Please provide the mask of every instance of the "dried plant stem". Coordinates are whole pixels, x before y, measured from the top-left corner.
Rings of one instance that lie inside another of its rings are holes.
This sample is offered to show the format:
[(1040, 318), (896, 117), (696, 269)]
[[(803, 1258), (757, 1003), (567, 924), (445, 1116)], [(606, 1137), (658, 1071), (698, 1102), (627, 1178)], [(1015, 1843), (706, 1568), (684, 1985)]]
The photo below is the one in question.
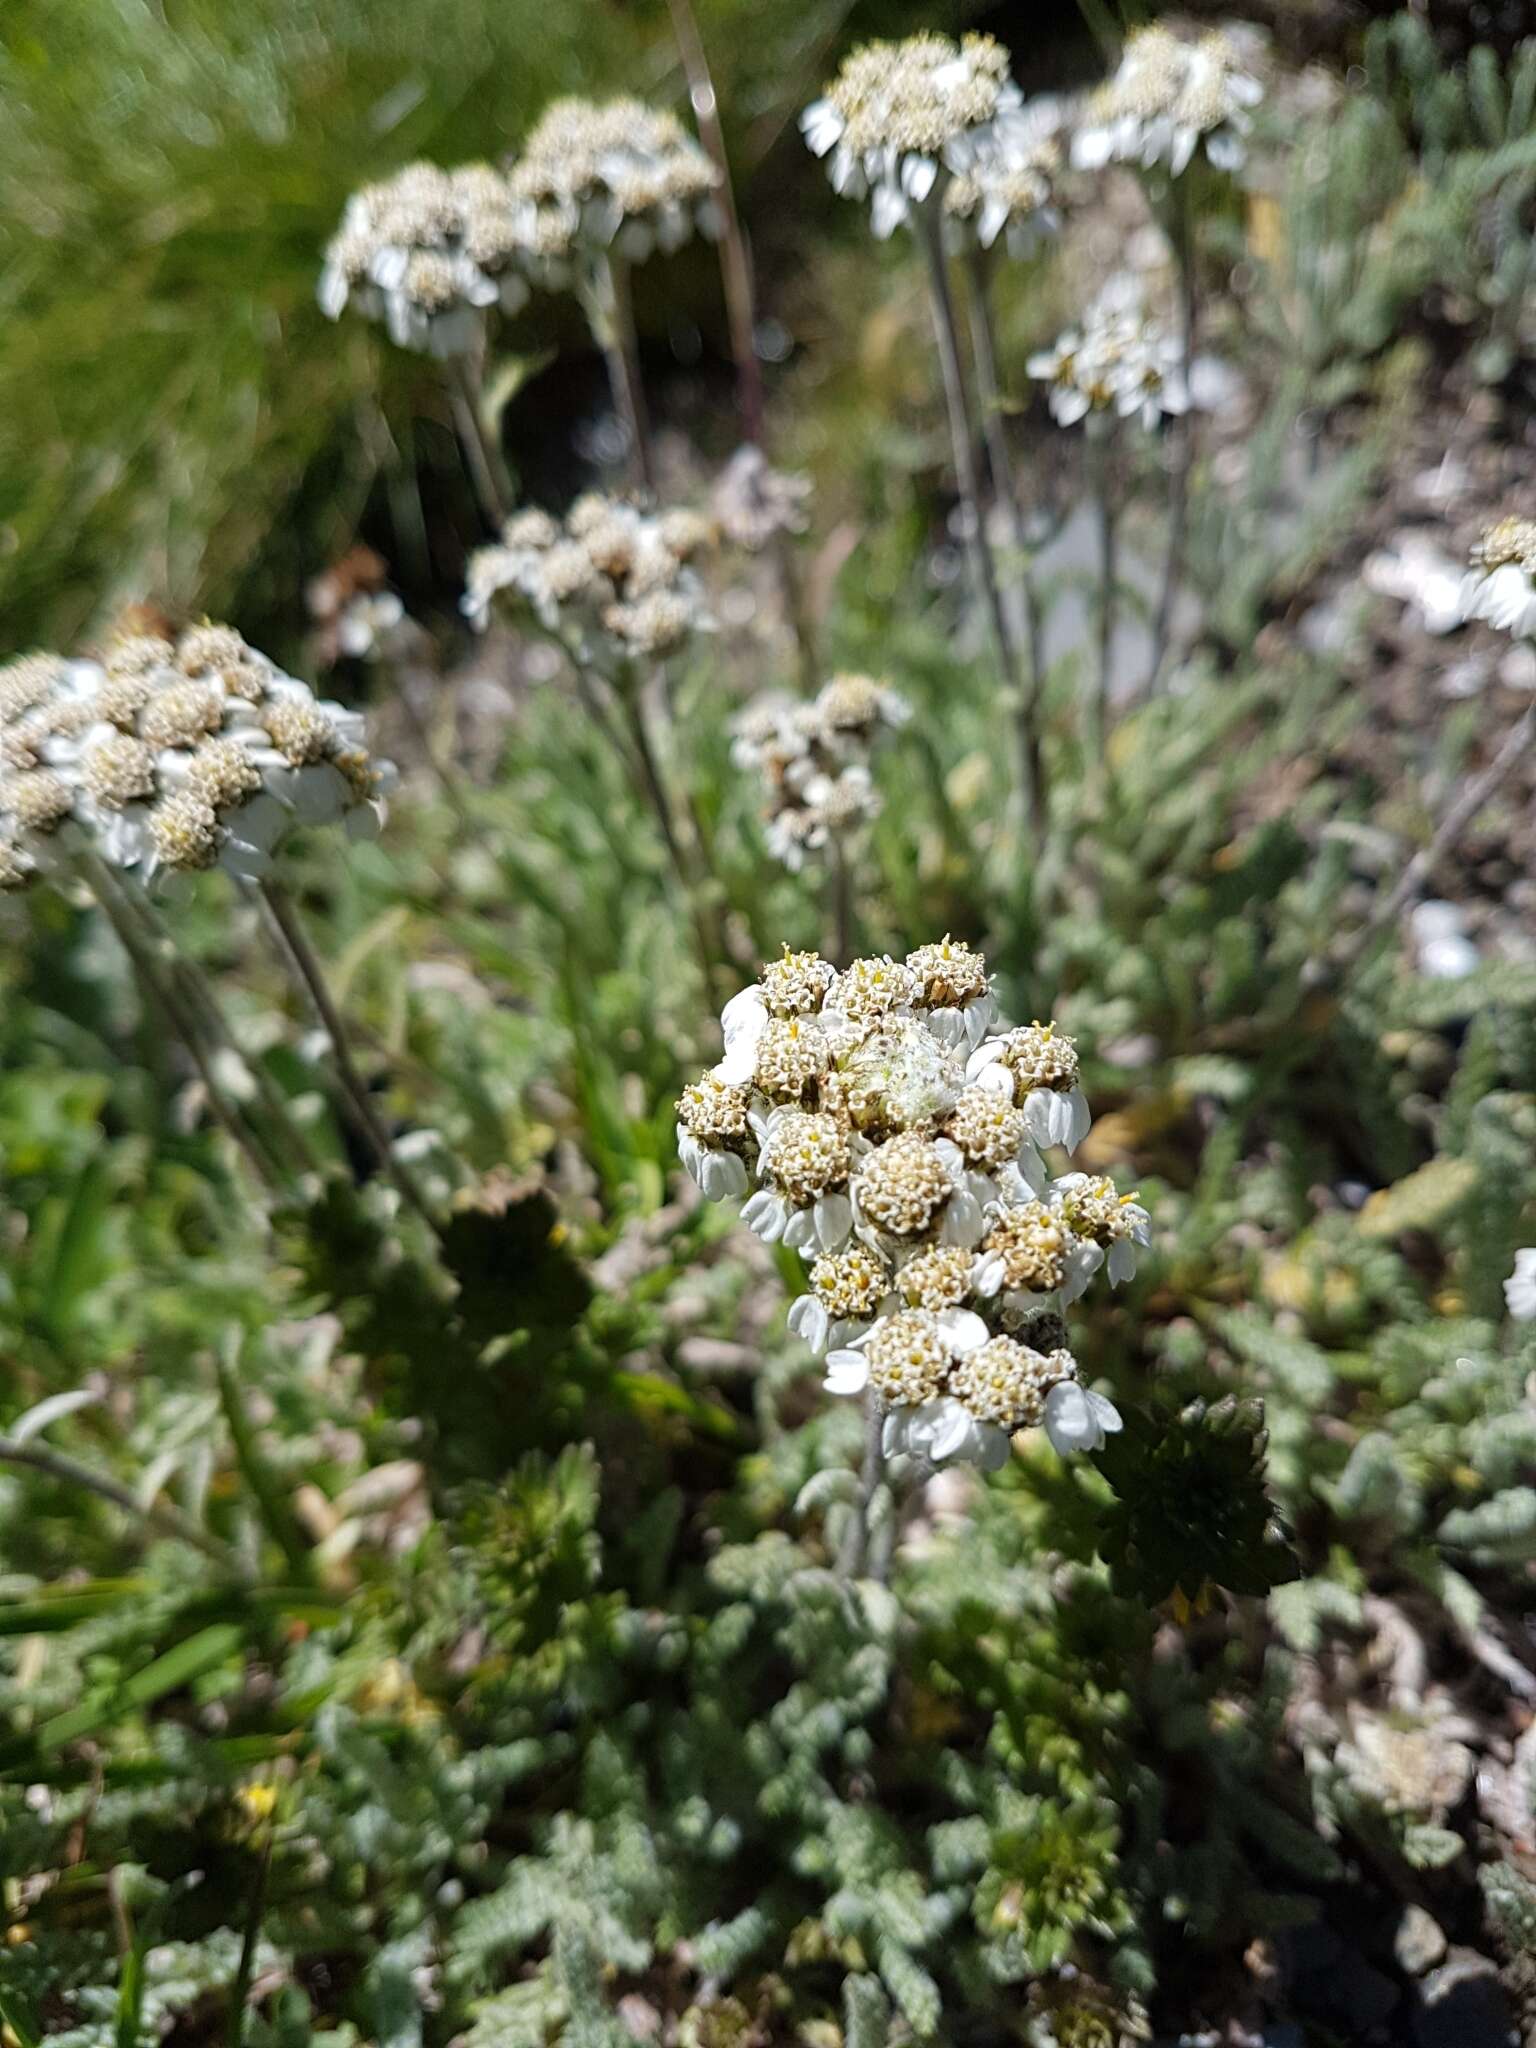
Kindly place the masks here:
[[(1001, 598), (994, 563), (983, 520), (978, 471), (973, 445), (955, 310), (950, 287), (939, 210), (931, 203), (917, 210), (918, 227), (927, 257), (931, 306), (967, 548), (986, 612), (1008, 709), (1016, 717), (1024, 698), (1016, 646)], [(1033, 806), (1034, 792), (1021, 789), (1020, 796)]]
[(235, 1553), (225, 1544), (202, 1529), (200, 1525), (174, 1507), (141, 1503), (127, 1487), (75, 1460), (31, 1439), (22, 1441), (0, 1436), (0, 1463), (32, 1468), (62, 1483), (97, 1495), (163, 1536), (185, 1542), (237, 1577), (244, 1578), (251, 1576)]
[(96, 900), (115, 931), (143, 987), (189, 1055), (201, 1081), (210, 1112), (243, 1155), (269, 1194), (281, 1193), (285, 1169), (261, 1131), (247, 1121), (219, 1081), (200, 1017), (144, 932), (127, 898), (105, 863), (91, 853), (80, 857), (80, 865)]
[(965, 267), (968, 292), (968, 311), (978, 400), (995, 498), (1005, 517), (1012, 560), (1008, 587), (1017, 600), (1027, 662), (1015, 716), (1018, 759), (1019, 796), (1025, 833), (1031, 831), (1047, 806), (1039, 734), (1040, 701), (1043, 677), (1043, 656), (1039, 613), (1030, 576), (1024, 519), (1008, 442), (985, 254), (978, 248), (969, 253)]
[(1106, 721), (1112, 681), (1113, 643), (1118, 591), (1118, 536), (1113, 474), (1114, 430), (1110, 414), (1090, 414), (1086, 442), (1099, 554), (1100, 578), (1095, 659), (1081, 692), (1081, 722), (1085, 785), (1094, 797), (1102, 797), (1106, 779)]
[(1469, 781), (1447, 810), (1429, 843), (1409, 860), (1398, 879), (1345, 954), (1340, 966), (1347, 974), (1373, 953), (1378, 942), (1396, 925), (1405, 907), (1478, 811), (1500, 785), (1520, 755), (1536, 743), (1536, 700), (1522, 713), (1487, 766)]
[(673, 30), (689, 85), (690, 99), (702, 141), (718, 172), (721, 225), (719, 251), (723, 293), (737, 380), (737, 397), (744, 440), (761, 445), (764, 435), (764, 397), (762, 371), (755, 344), (754, 280), (751, 261), (739, 215), (711, 71), (691, 0), (668, 0)]
[(614, 406), (625, 429), (632, 482), (647, 494), (655, 494), (655, 478), (647, 408), (640, 370), (638, 340), (634, 317), (629, 267), (622, 258), (605, 253), (593, 260), (593, 288), (588, 295), (588, 318), (605, 359)]
[(270, 879), (258, 885), (259, 899), (265, 905), (281, 958), (302, 994), (312, 1007), (329, 1041), (339, 1086), (379, 1164), (406, 1202), (438, 1236), (441, 1228), (413, 1174), (397, 1154), (354, 1059), (347, 1030), (333, 998), (323, 970), (296, 909), (282, 885)]
[(483, 411), (483, 389), (480, 363), (475, 359), (459, 355), (447, 364), (449, 396), (457, 433), (483, 517), (492, 531), (498, 531), (513, 509), (515, 491), (499, 443), (488, 430)]
[(1189, 505), (1189, 486), (1194, 457), (1194, 413), (1188, 402), (1197, 313), (1197, 288), (1194, 241), (1194, 211), (1191, 182), (1188, 176), (1175, 180), (1169, 196), (1165, 224), (1174, 257), (1177, 282), (1178, 309), (1179, 373), (1183, 381), (1187, 408), (1177, 427), (1169, 485), (1168, 520), (1165, 557), (1154, 627), (1147, 687), (1149, 694), (1158, 690), (1169, 649), (1173, 614), (1184, 564)]

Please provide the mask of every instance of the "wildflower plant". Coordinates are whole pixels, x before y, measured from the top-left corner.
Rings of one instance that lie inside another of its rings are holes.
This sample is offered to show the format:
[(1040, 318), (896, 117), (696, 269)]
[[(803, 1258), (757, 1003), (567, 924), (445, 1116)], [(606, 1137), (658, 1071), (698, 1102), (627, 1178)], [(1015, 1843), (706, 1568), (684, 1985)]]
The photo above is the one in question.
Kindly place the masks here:
[(530, 272), (544, 288), (574, 291), (607, 364), (616, 410), (625, 427), (635, 482), (654, 487), (649, 427), (631, 299), (630, 270), (657, 252), (673, 253), (697, 233), (712, 236), (721, 231), (720, 172), (675, 116), (628, 97), (600, 103), (573, 97), (554, 101), (527, 137), (508, 170), (508, 180), (530, 252)]
[(731, 755), (736, 766), (759, 773), (765, 795), (765, 837), (771, 854), (794, 873), (804, 865), (807, 854), (829, 851), (838, 862), (848, 858), (848, 845), (861, 827), (880, 814), (881, 800), (869, 763), (881, 729), (900, 729), (911, 717), (910, 705), (892, 687), (867, 676), (848, 674), (833, 677), (809, 703), (776, 696), (753, 705), (737, 719)]
[(348, 200), (339, 229), (326, 249), (318, 290), (321, 310), (333, 320), (349, 307), (383, 323), (396, 345), (425, 350), (439, 357), (469, 357), (481, 352), (487, 308), (513, 313), (528, 299), (526, 225), (505, 177), (488, 163), (469, 164), (450, 170), (419, 161), (386, 180), (364, 186)]
[[(1254, 109), (1263, 98), (1263, 83), (1247, 68), (1231, 32), (1217, 28), (1187, 39), (1156, 24), (1131, 33), (1116, 70), (1089, 98), (1074, 126), (1071, 151), (1077, 169), (1100, 171), (1119, 162), (1140, 171), (1168, 243), (1177, 282), (1178, 318), (1172, 388), (1187, 388), (1194, 359), (1198, 311), (1195, 182), (1200, 175), (1227, 176), (1243, 168)], [(1167, 545), (1154, 625), (1148, 688), (1157, 686), (1166, 656), (1178, 583), (1182, 572), (1194, 441), (1193, 420), (1187, 420), (1178, 440), (1170, 476)]]
[(1234, 172), (1243, 167), (1253, 111), (1263, 96), (1262, 82), (1248, 70), (1230, 33), (1216, 28), (1187, 39), (1155, 24), (1131, 32), (1112, 77), (1089, 95), (1073, 128), (1072, 162), (1081, 169), (1101, 169), (1114, 161), (1162, 171), (1174, 179), (1184, 175), (1198, 155), (1219, 171)]
[[(802, 111), (800, 129), (812, 153), (826, 160), (834, 190), (849, 198), (871, 197), (871, 231), (883, 240), (904, 224), (911, 229), (924, 254), (967, 555), (988, 622), (1006, 713), (1015, 736), (1014, 778), (1021, 830), (1037, 822), (1043, 797), (1038, 717), (1040, 678), (1032, 628), (1026, 622), (1027, 668), (1017, 627), (1004, 598), (986, 526), (957, 314), (949, 280), (946, 228), (950, 190), (963, 178), (957, 221), (977, 214), (977, 227), (1001, 232), (1007, 217), (981, 199), (981, 183), (1008, 161), (1007, 123), (1023, 109), (1022, 95), (1009, 74), (1006, 52), (993, 37), (971, 34), (956, 41), (925, 33), (899, 42), (873, 42), (850, 54), (824, 95)], [(1026, 120), (1019, 128), (1012, 161), (1021, 179), (1005, 211), (1024, 210), (1039, 187), (1031, 155), (1038, 158), (1039, 130)], [(984, 416), (996, 416), (994, 349), (983, 292), (975, 312)], [(1015, 544), (1022, 530), (1012, 499), (1011, 467), (1000, 460), (989, 424), (995, 488), (1008, 507)], [(1030, 597), (1021, 583), (1018, 596), (1027, 621)]]
[(841, 971), (815, 953), (785, 953), (721, 1013), (726, 1058), (679, 1098), (678, 1144), (685, 1167), (713, 1200), (746, 1198), (741, 1216), (766, 1243), (783, 1243), (810, 1260), (810, 1289), (790, 1307), (790, 1327), (826, 1360), (828, 1389), (869, 1398), (884, 1454), (1000, 1466), (1016, 1431), (1042, 1423), (1059, 1451), (1093, 1448), (1121, 1424), (1112, 1402), (1082, 1385), (1061, 1313), (1105, 1264), (1113, 1282), (1129, 1278), (1149, 1230), (1147, 1213), (1101, 1176), (1048, 1174), (1042, 1149), (1075, 1147), (1088, 1128), (1074, 1043), (1049, 1024), (1001, 1030), (984, 957), (948, 937), (907, 955), (858, 958)]

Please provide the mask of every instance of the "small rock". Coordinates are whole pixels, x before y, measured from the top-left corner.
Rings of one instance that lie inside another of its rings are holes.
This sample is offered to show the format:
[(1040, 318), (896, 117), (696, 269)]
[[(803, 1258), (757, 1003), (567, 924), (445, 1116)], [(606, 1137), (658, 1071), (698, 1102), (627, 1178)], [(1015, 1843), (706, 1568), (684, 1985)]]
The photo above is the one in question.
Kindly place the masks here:
[(1447, 1949), (1447, 1937), (1439, 1925), (1425, 1909), (1417, 1905), (1410, 1905), (1404, 1912), (1394, 1940), (1394, 1954), (1399, 1965), (1409, 1976), (1421, 1976), (1443, 1959)]
[(1492, 1961), (1470, 1950), (1457, 1948), (1446, 1963), (1432, 1972), (1418, 1989), (1412, 2036), (1414, 2048), (1519, 2048), (1508, 2000)]

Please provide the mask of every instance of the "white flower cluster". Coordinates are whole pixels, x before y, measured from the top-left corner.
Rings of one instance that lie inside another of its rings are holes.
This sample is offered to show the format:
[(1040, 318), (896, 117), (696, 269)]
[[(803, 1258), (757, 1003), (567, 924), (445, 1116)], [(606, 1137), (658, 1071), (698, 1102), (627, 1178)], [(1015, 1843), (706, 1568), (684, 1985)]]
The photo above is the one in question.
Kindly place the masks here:
[(838, 193), (857, 199), (872, 195), (871, 224), (876, 237), (886, 238), (938, 189), (942, 178), (970, 173), (992, 144), (994, 124), (1022, 106), (1022, 96), (1009, 75), (1007, 50), (991, 36), (969, 33), (958, 42), (940, 33), (923, 33), (898, 42), (872, 42), (851, 53), (824, 95), (803, 110), (799, 126), (813, 154), (828, 159), (831, 182)]
[(1490, 527), (1472, 551), (1472, 568), (1463, 580), (1458, 599), (1463, 619), (1481, 619), (1517, 637), (1536, 637), (1536, 520), (1509, 516)]
[(1516, 1321), (1536, 1321), (1536, 1247), (1527, 1247), (1516, 1251), (1513, 1272), (1504, 1283), (1504, 1291), (1509, 1315)]
[(940, 1463), (967, 1459), (992, 1470), (1006, 1459), (1013, 1432), (1042, 1422), (1059, 1451), (1096, 1447), (1121, 1421), (1111, 1403), (1081, 1386), (1060, 1313), (1103, 1264), (1114, 1281), (1129, 1277), (1148, 1234), (1147, 1213), (1103, 1179), (1075, 1172), (1051, 1181), (1040, 1148), (1079, 1143), (1089, 1122), (1073, 1042), (1048, 1024), (1001, 1031), (984, 957), (948, 937), (906, 956), (857, 959), (842, 973), (815, 953), (786, 953), (724, 1009), (724, 1060), (685, 1091), (677, 1104), (679, 1156), (710, 1199), (745, 1199), (742, 1216), (765, 1241), (786, 1243), (811, 1261), (810, 1289), (791, 1306), (790, 1325), (826, 1361), (828, 1389), (847, 1395), (870, 1390), (885, 1410), (884, 1447)]
[(657, 248), (671, 253), (697, 232), (712, 236), (719, 230), (718, 173), (710, 158), (673, 115), (627, 97), (600, 104), (574, 97), (553, 101), (536, 125), (507, 176), (533, 273), (550, 286), (568, 285), (581, 255), (612, 249), (630, 263), (642, 262)]
[(711, 496), (711, 509), (723, 540), (751, 554), (762, 551), (780, 534), (801, 535), (809, 525), (806, 506), (813, 487), (808, 476), (774, 470), (760, 447), (747, 442), (736, 451), (719, 476)]
[(505, 176), (486, 163), (469, 164), (451, 171), (423, 162), (408, 166), (391, 179), (363, 187), (347, 203), (340, 228), (326, 249), (318, 293), (321, 309), (333, 320), (350, 304), (385, 324), (394, 343), (448, 357), (470, 354), (477, 346), (486, 309), (496, 305), (513, 312), (528, 298), (523, 269), (526, 253), (518, 212)]
[(772, 695), (749, 708), (736, 723), (731, 757), (738, 768), (755, 770), (762, 776), (766, 795), (765, 835), (769, 849), (790, 871), (799, 872), (808, 853), (820, 851), (878, 815), (881, 803), (868, 760), (882, 727), (899, 728), (911, 716), (908, 702), (887, 685), (864, 675), (843, 674), (833, 677), (809, 703)]
[(159, 874), (220, 868), (246, 879), (260, 878), (295, 825), (341, 823), (354, 836), (372, 836), (379, 828), (392, 768), (370, 757), (361, 715), (317, 698), (307, 685), (283, 672), (227, 625), (203, 624), (173, 639), (142, 633), (117, 641), (100, 664), (33, 654), (0, 671), (0, 886), (17, 887), (76, 852), (90, 852), (149, 881)]
[(1048, 401), (1053, 418), (1065, 427), (1096, 413), (1136, 419), (1145, 429), (1155, 428), (1163, 418), (1188, 412), (1191, 401), (1176, 339), (1157, 321), (1136, 305), (1100, 298), (1086, 312), (1080, 329), (1063, 333), (1053, 347), (1030, 357), (1026, 366), (1030, 377), (1049, 385)]
[(469, 559), (462, 608), (476, 630), (485, 630), (496, 601), (533, 617), (546, 632), (557, 635), (578, 662), (612, 675), (636, 658), (668, 656), (710, 624), (700, 583), (689, 565), (713, 539), (708, 521), (682, 507), (657, 514), (643, 512), (627, 501), (592, 492), (575, 501), (562, 523), (540, 509), (527, 509), (508, 520), (498, 543), (477, 550)]
[(1062, 136), (1066, 112), (1061, 100), (1044, 95), (995, 121), (969, 169), (952, 177), (945, 192), (945, 209), (952, 239), (969, 237), (987, 250), (1003, 235), (1010, 256), (1023, 261), (1062, 225), (1056, 195), (1064, 163)]
[(1244, 162), (1253, 109), (1263, 97), (1261, 82), (1244, 68), (1237, 45), (1227, 32), (1215, 28), (1187, 41), (1157, 25), (1130, 34), (1116, 72), (1088, 98), (1072, 143), (1072, 161), (1080, 169), (1098, 169), (1115, 160), (1182, 175), (1199, 150), (1216, 169), (1235, 172)]

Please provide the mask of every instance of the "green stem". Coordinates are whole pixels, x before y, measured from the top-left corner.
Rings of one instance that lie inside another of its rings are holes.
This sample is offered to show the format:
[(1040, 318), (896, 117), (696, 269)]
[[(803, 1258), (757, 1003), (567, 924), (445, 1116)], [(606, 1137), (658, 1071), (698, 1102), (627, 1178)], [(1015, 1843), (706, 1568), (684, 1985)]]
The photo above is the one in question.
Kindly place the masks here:
[(717, 170), (721, 228), (719, 246), (721, 277), (734, 363), (743, 436), (749, 442), (761, 444), (764, 436), (764, 397), (762, 371), (755, 344), (754, 285), (751, 262), (738, 211), (713, 80), (691, 0), (668, 0), (673, 29), (689, 84), (690, 98), (703, 143)]
[(154, 1504), (143, 1505), (130, 1490), (114, 1480), (43, 1444), (0, 1437), (0, 1462), (34, 1469), (64, 1484), (93, 1493), (160, 1534), (187, 1543), (236, 1577), (245, 1578), (250, 1575), (234, 1552), (176, 1508)]
[(932, 200), (917, 210), (917, 222), (927, 259), (931, 307), (967, 549), (990, 628), (1007, 707), (1014, 716), (1025, 699), (1012, 631), (1001, 598), (992, 554), (984, 525), (979, 481), (960, 354), (959, 335), (943, 243), (941, 208)]
[(594, 286), (588, 309), (594, 336), (604, 355), (614, 404), (625, 429), (632, 480), (638, 489), (654, 497), (655, 479), (647, 409), (639, 362), (638, 338), (634, 318), (629, 266), (621, 259), (604, 252), (594, 260)]
[(1091, 414), (1086, 426), (1100, 565), (1100, 582), (1095, 663), (1081, 694), (1082, 734), (1085, 785), (1093, 797), (1102, 798), (1106, 779), (1106, 724), (1112, 677), (1113, 640), (1117, 606), (1118, 578), (1117, 523), (1112, 474), (1114, 431), (1109, 414)]
[(1006, 519), (1016, 573), (1011, 586), (1017, 596), (1026, 653), (1025, 683), (1020, 691), (1015, 716), (1019, 797), (1025, 833), (1033, 828), (1046, 800), (1039, 730), (1043, 661), (1040, 619), (1029, 571), (1024, 518), (1007, 438), (986, 259), (980, 248), (970, 251), (966, 264), (969, 322), (979, 404), (994, 493)]
[(367, 1085), (352, 1055), (349, 1037), (319, 961), (292, 902), (281, 884), (269, 879), (258, 885), (261, 901), (266, 905), (281, 955), (297, 986), (312, 1006), (329, 1041), (338, 1083), (379, 1165), (405, 1201), (438, 1237), (440, 1226), (413, 1174), (400, 1158), (375, 1108)]
[(204, 1036), (200, 1020), (144, 936), (126, 896), (104, 862), (91, 853), (80, 857), (80, 866), (97, 901), (120, 940), (146, 992), (161, 1011), (172, 1033), (180, 1040), (196, 1068), (211, 1113), (248, 1162), (267, 1191), (275, 1195), (282, 1191), (284, 1168), (262, 1132), (248, 1122), (220, 1084)]
[(1160, 684), (1169, 648), (1173, 615), (1184, 563), (1189, 506), (1189, 488), (1194, 456), (1194, 413), (1188, 402), (1194, 350), (1197, 309), (1197, 290), (1194, 239), (1194, 214), (1191, 179), (1187, 176), (1175, 180), (1168, 199), (1165, 224), (1174, 256), (1178, 289), (1178, 372), (1183, 381), (1187, 409), (1178, 424), (1169, 481), (1167, 541), (1147, 683), (1148, 694), (1155, 693)]

